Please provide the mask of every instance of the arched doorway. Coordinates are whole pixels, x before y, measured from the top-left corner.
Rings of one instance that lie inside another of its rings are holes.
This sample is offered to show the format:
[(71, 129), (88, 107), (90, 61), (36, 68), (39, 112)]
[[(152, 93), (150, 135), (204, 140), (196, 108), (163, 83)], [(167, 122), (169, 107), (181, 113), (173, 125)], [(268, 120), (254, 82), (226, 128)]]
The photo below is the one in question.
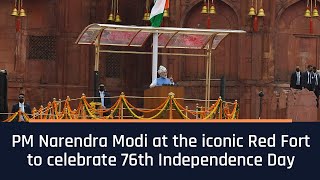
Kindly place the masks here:
[(320, 60), (319, 56), (320, 50), (320, 23), (319, 18), (313, 18), (313, 32), (311, 35), (309, 24), (309, 19), (304, 17), (306, 6), (306, 1), (299, 1), (294, 3), (286, 9), (284, 11), (278, 18), (276, 31), (277, 37), (275, 41), (276, 43), (275, 77), (275, 80), (278, 81), (288, 82), (291, 74), (295, 69), (296, 65), (299, 65), (303, 72), (309, 64), (313, 65), (319, 68), (320, 64)]
[[(239, 57), (238, 54), (238, 43), (237, 35), (230, 35), (223, 40), (216, 50), (213, 51), (212, 78), (219, 78), (224, 75), (228, 80), (237, 80), (238, 76), (238, 66), (236, 66)], [(215, 0), (217, 1), (214, 1), (217, 13), (214, 15), (210, 15), (210, 22), (211, 28), (216, 29), (238, 29), (238, 20), (236, 14), (232, 8), (224, 2)], [(197, 80), (205, 78), (205, 69), (206, 62), (204, 58), (200, 57), (184, 57), (183, 72), (189, 72), (183, 74), (182, 77), (183, 80)], [(184, 24), (184, 27), (197, 28), (207, 28), (207, 22), (208, 14), (201, 14), (201, 10), (203, 5), (202, 1), (197, 4), (187, 13)]]

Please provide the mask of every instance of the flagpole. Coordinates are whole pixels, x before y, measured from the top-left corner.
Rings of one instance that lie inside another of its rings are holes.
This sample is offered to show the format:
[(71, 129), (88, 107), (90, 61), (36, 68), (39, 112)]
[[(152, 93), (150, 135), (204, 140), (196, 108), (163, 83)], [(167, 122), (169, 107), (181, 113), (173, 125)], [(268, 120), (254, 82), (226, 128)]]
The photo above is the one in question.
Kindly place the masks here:
[[(166, 3), (166, 0), (155, 0), (154, 3), (154, 5), (151, 11), (150, 16), (151, 26), (156, 27), (160, 27), (161, 25), (162, 20), (165, 7)], [(160, 33), (157, 32), (153, 33), (153, 47), (152, 66), (152, 83), (157, 77), (158, 57), (158, 38), (159, 34)]]
[(151, 82), (153, 82), (153, 80), (157, 78), (157, 74), (158, 60), (158, 33), (153, 33), (153, 48), (152, 63), (152, 80)]

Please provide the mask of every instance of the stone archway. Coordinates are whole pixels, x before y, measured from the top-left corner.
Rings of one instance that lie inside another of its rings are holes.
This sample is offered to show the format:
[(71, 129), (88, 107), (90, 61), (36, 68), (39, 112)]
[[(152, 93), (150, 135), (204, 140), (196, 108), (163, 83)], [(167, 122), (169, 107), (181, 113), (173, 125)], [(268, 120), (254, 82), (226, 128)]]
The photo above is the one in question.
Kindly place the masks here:
[(313, 35), (309, 31), (309, 19), (304, 17), (306, 2), (294, 0), (289, 2), (285, 5), (286, 9), (280, 9), (278, 15), (276, 27), (276, 36), (275, 45), (276, 49), (275, 64), (275, 80), (280, 81), (288, 82), (291, 74), (294, 70), (296, 65), (300, 66), (303, 71), (305, 68), (308, 64), (314, 65), (318, 67), (320, 64), (320, 58), (318, 55), (320, 52), (319, 45), (320, 47), (320, 23), (319, 18), (313, 18)]
[[(234, 65), (238, 62), (238, 39), (236, 35), (229, 35), (219, 46), (213, 53), (214, 60), (212, 64), (212, 78), (219, 78), (222, 76), (226, 76), (230, 80), (236, 80), (238, 77), (238, 67)], [(238, 21), (238, 17), (233, 8), (224, 2), (215, 0), (214, 2), (216, 7), (217, 13), (218, 14), (210, 16), (211, 20), (210, 24), (213, 29), (239, 29)], [(183, 74), (182, 79), (185, 80), (197, 80), (205, 78), (205, 67), (206, 63), (203, 57), (184, 57), (183, 72), (189, 72)], [(192, 7), (186, 14), (183, 24), (184, 27), (197, 28), (207, 28), (207, 17), (209, 16), (200, 13), (204, 1), (200, 1)]]
[[(190, 16), (191, 15), (190, 12), (196, 7), (200, 5), (201, 7), (203, 4), (203, 0), (193, 0), (195, 1), (191, 1), (184, 11), (183, 11), (181, 19), (180, 24), (181, 27), (185, 27), (186, 25), (187, 20)], [(232, 9), (237, 17), (237, 21), (240, 21), (240, 15), (234, 12), (239, 11), (239, 6), (237, 6), (234, 2), (230, 2), (235, 0), (222, 0), (220, 1), (224, 3)], [(214, 0), (214, 2), (216, 5), (216, 1), (218, 0)]]
[[(297, 3), (301, 3), (302, 1), (306, 6), (306, 1), (304, 0), (286, 0), (288, 1), (280, 2), (278, 3), (278, 7), (280, 8), (276, 8), (277, 15), (276, 20), (278, 22), (280, 18), (281, 18), (283, 13), (291, 6)], [(317, 0), (317, 2), (320, 2), (320, 0)]]

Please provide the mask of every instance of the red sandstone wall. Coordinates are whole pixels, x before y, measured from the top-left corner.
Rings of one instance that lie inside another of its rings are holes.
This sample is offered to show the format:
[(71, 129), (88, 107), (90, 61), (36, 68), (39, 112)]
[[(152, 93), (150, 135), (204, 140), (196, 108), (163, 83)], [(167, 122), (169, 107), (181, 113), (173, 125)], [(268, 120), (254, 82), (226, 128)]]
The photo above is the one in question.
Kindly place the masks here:
[[(27, 99), (33, 107), (45, 104), (54, 97), (59, 98), (65, 98), (68, 94), (72, 97), (79, 97), (81, 93), (92, 94), (93, 65), (94, 59), (93, 48), (74, 45), (75, 40), (84, 27), (91, 23), (98, 22), (105, 23), (110, 9), (110, 1), (104, 0), (53, 0), (49, 1), (35, 0), (24, 1), (28, 17), (23, 18), (21, 35), (16, 37), (15, 28), (15, 18), (10, 16), (12, 5), (12, 1), (6, 0), (1, 3), (0, 10), (0, 26), (2, 30), (0, 34), (0, 68), (9, 70), (9, 107), (14, 102), (19, 91), (25, 91)], [(264, 94), (262, 118), (273, 118), (281, 115), (281, 110), (274, 112), (273, 101), (274, 92), (288, 87), (289, 75), (296, 65), (304, 67), (308, 64), (313, 64), (319, 66), (319, 41), (318, 36), (311, 36), (308, 32), (308, 22), (303, 16), (305, 8), (305, 2), (296, 0), (281, 0), (263, 1), (266, 15), (259, 23), (260, 32), (252, 33), (252, 21), (248, 15), (250, 0), (224, 0), (220, 1), (215, 0), (217, 15), (212, 16), (211, 22), (212, 28), (220, 28), (243, 29), (249, 32), (244, 35), (230, 35), (213, 54), (214, 58), (212, 78), (219, 78), (223, 75), (227, 77), (226, 98), (232, 101), (236, 99), (240, 102), (240, 118), (257, 118), (259, 109), (259, 98), (257, 93), (263, 89)], [(123, 55), (119, 56), (121, 71), (119, 78), (105, 78), (107, 56), (101, 55), (100, 81), (105, 82), (109, 91), (114, 95), (119, 95), (122, 90), (129, 95), (143, 95), (143, 91), (150, 82), (151, 72), (151, 56)], [(204, 93), (205, 62), (200, 58), (170, 57), (160, 57), (160, 64), (167, 66), (169, 71), (180, 84), (186, 87), (186, 97), (204, 99)], [(165, 20), (164, 26), (191, 27), (206, 27), (207, 17), (200, 13), (203, 0), (171, 0), (170, 18)], [(28, 48), (27, 43), (27, 35), (53, 35), (57, 37), (57, 56), (55, 60), (48, 62), (27, 59)], [(144, 11), (145, 0), (120, 0), (120, 13), (124, 24), (145, 25), (142, 19)], [(212, 93), (212, 99), (219, 97), (219, 83), (213, 82)], [(314, 20), (315, 34), (319, 34), (320, 22)], [(19, 53), (15, 56), (15, 47), (19, 48)], [(144, 49), (150, 51), (150, 43)], [(189, 104), (190, 108), (195, 104)]]

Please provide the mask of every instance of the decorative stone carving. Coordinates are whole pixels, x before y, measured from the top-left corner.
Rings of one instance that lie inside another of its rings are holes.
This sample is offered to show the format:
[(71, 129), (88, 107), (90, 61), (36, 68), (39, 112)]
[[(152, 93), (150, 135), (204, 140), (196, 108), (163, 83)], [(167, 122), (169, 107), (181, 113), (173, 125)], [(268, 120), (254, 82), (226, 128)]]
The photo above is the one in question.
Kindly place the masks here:
[(280, 94), (276, 91), (275, 90), (274, 94), (271, 99), (271, 111), (276, 111), (279, 107), (278, 108), (279, 100), (278, 102)]
[[(277, 16), (281, 16), (281, 11), (283, 11), (284, 12), (287, 8), (296, 3), (302, 0), (279, 0), (277, 1), (276, 2), (276, 11), (275, 11), (277, 15)], [(303, 10), (302, 11), (303, 13)]]
[(237, 12), (240, 12), (240, 3), (242, 3), (238, 0), (222, 0), (222, 2), (224, 2), (234, 9), (234, 11), (238, 14)]
[(316, 105), (316, 96), (315, 96), (313, 91), (310, 91), (306, 89), (300, 90), (291, 89), (289, 90), (283, 90), (283, 89), (279, 91), (281, 92), (274, 92), (274, 95), (271, 101), (272, 101), (271, 106), (272, 104), (272, 110), (276, 112), (276, 118), (287, 119), (292, 119), (293, 121), (302, 122), (308, 122), (317, 121), (317, 115), (318, 111)]
[(280, 93), (279, 100), (279, 106), (278, 104), (279, 109), (285, 109), (287, 106), (287, 95), (285, 91), (281, 91)]
[(287, 112), (288, 118), (294, 119), (292, 120), (296, 121), (305, 121), (309, 122), (312, 121), (316, 121), (317, 117), (316, 97), (314, 93), (314, 92), (304, 89), (300, 91), (291, 91), (290, 94), (296, 98), (290, 100), (292, 101), (288, 103), (289, 105), (287, 109)]
[(275, 11), (277, 15), (279, 13), (282, 8), (283, 8), (287, 1), (288, 0), (278, 0), (276, 3), (276, 11)]

